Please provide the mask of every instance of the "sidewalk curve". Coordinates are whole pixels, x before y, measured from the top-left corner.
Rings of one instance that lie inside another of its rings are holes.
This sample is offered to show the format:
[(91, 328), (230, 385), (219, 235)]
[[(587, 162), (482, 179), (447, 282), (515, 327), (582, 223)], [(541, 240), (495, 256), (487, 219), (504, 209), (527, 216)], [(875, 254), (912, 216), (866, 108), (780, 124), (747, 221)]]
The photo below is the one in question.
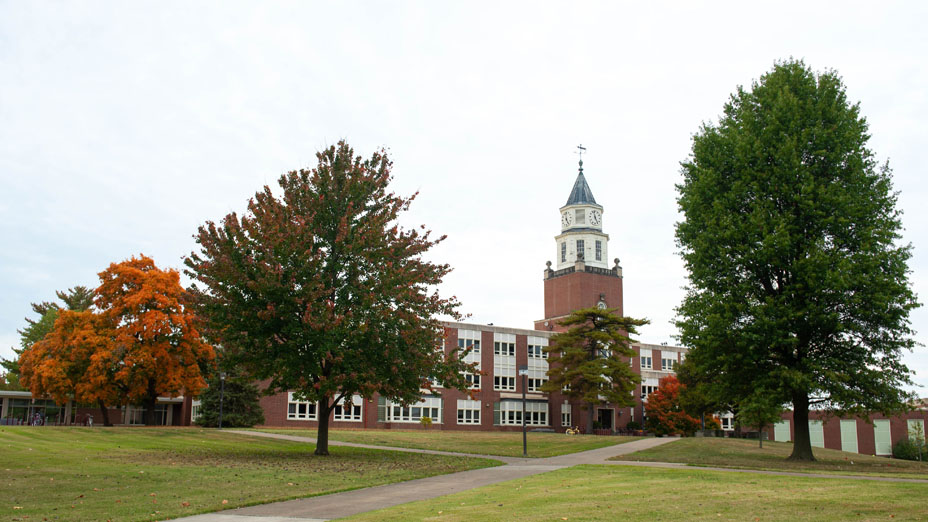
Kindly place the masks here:
[[(676, 438), (648, 438), (602, 448), (548, 458), (520, 458), (368, 445), (330, 441), (330, 445), (350, 446), (393, 451), (487, 458), (505, 462), (504, 466), (479, 469), (312, 497), (259, 505), (180, 519), (189, 522), (305, 522), (344, 517), (415, 501), (433, 498), (581, 464), (593, 464), (602, 463), (611, 457), (639, 451), (677, 440)], [(239, 434), (300, 442), (315, 442), (313, 438), (251, 431), (233, 431)]]

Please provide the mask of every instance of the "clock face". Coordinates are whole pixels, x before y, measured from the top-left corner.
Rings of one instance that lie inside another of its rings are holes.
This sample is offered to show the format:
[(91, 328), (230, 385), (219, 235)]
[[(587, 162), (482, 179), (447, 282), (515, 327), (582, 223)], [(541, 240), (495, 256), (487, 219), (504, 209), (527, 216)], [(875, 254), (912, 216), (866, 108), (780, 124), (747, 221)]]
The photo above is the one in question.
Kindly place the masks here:
[(601, 213), (595, 210), (590, 213), (590, 224), (595, 225), (599, 225), (601, 222)]
[(569, 226), (573, 221), (573, 217), (571, 213), (570, 212), (566, 212), (562, 214), (562, 225), (565, 226)]
[(597, 304), (597, 308), (601, 310), (607, 309), (606, 308), (607, 304), (603, 301), (599, 301)]

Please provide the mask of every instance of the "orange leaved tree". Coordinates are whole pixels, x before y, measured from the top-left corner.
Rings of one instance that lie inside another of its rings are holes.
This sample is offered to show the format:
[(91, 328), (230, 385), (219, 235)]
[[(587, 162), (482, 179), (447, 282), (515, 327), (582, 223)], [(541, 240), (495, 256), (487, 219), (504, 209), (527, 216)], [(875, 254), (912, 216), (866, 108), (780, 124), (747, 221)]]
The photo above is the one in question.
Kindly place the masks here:
[(111, 382), (98, 382), (88, 378), (88, 369), (93, 363), (95, 355), (105, 353), (112, 336), (112, 331), (101, 316), (89, 310), (79, 311), (61, 310), (47, 335), (24, 350), (20, 356), (19, 363), (22, 384), (28, 388), (34, 396), (49, 396), (61, 405), (72, 399), (80, 403), (97, 404), (101, 409), (104, 425), (111, 425), (106, 405), (116, 403), (119, 399), (118, 388)]
[(652, 393), (647, 397), (646, 410), (646, 429), (658, 435), (671, 434), (675, 433), (684, 435), (693, 433), (699, 426), (699, 420), (685, 412), (680, 405), (679, 396), (682, 385), (674, 375), (670, 375), (661, 379), (657, 390)]
[(86, 374), (93, 386), (115, 385), (125, 393), (124, 401), (145, 406), (145, 424), (155, 425), (155, 406), (158, 396), (176, 396), (182, 393), (196, 396), (205, 385), (204, 375), (215, 357), (212, 347), (203, 341), (195, 327), (193, 314), (181, 304), (184, 293), (176, 269), (162, 270), (156, 267), (151, 258), (141, 255), (119, 263), (112, 264), (100, 274), (101, 284), (97, 289), (95, 303), (102, 317), (112, 328), (112, 337), (102, 350), (95, 354)]
[(95, 291), (95, 310), (77, 311), (62, 310), (46, 336), (23, 351), (19, 359), (23, 383), (36, 396), (50, 396), (61, 405), (71, 398), (80, 403), (99, 404), (105, 425), (110, 425), (106, 406), (117, 404), (140, 404), (145, 406), (145, 424), (155, 424), (155, 406), (158, 396), (176, 396), (182, 393), (196, 396), (205, 385), (203, 375), (215, 357), (212, 347), (202, 341), (194, 325), (194, 315), (181, 304), (184, 293), (177, 271), (158, 269), (151, 258), (143, 256), (112, 264), (100, 274), (101, 284)]

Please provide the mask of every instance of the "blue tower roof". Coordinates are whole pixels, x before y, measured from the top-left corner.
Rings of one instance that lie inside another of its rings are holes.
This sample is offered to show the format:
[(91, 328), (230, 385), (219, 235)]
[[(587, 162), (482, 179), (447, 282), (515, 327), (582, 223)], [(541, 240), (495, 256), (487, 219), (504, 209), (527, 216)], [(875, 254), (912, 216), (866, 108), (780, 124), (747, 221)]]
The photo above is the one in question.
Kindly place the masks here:
[(595, 200), (583, 174), (582, 159), (579, 164), (579, 172), (569, 197), (565, 206), (580, 204), (589, 204), (598, 205)]

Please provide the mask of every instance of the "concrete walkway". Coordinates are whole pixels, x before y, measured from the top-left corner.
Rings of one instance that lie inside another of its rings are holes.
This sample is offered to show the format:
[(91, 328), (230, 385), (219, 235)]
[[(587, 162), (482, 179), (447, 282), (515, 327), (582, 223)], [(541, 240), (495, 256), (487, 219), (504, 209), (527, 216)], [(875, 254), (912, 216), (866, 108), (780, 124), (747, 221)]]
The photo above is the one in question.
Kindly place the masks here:
[[(609, 458), (650, 448), (677, 440), (673, 438), (648, 438), (598, 449), (548, 458), (518, 458), (378, 446), (330, 441), (331, 446), (348, 446), (416, 453), (488, 458), (505, 462), (504, 466), (472, 470), (326, 495), (260, 505), (179, 519), (190, 522), (301, 522), (325, 520), (344, 517), (415, 501), (424, 500), (501, 482), (525, 477), (575, 465), (603, 463)], [(314, 443), (316, 439), (304, 437), (249, 431), (236, 431), (241, 434), (302, 442)]]
[[(547, 458), (522, 458), (405, 448), (399, 448), (330, 441), (330, 446), (347, 446), (414, 453), (486, 458), (505, 462), (504, 466), (473, 470), (332, 494), (248, 507), (180, 519), (189, 522), (303, 522), (320, 521), (344, 517), (415, 501), (424, 500), (497, 483), (582, 464), (601, 464), (689, 470), (700, 470), (814, 478), (865, 480), (887, 482), (928, 483), (926, 479), (916, 479), (853, 475), (823, 474), (693, 466), (677, 463), (629, 461), (610, 461), (611, 457), (632, 453), (672, 442), (679, 439), (668, 437), (664, 438), (649, 438), (592, 450)], [(250, 431), (228, 431), (240, 434), (301, 442), (316, 443), (314, 438)]]

